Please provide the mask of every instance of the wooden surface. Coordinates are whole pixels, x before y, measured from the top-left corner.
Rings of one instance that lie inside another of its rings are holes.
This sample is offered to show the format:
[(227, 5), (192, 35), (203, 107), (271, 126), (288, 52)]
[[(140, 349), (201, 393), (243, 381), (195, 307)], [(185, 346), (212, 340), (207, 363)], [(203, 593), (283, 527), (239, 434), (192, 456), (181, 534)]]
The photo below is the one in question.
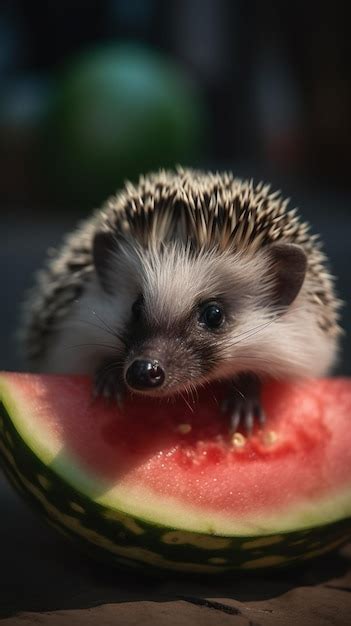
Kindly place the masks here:
[(351, 624), (351, 545), (340, 552), (306, 564), (302, 569), (255, 576), (232, 576), (224, 580), (207, 578), (199, 580), (197, 576), (174, 579), (166, 572), (162, 578), (157, 580), (120, 571), (114, 571), (83, 556), (33, 514), (5, 482), (0, 479), (0, 527), (1, 547), (0, 626), (50, 625), (88, 626), (97, 624), (101, 626), (159, 626), (197, 625), (210, 626), (232, 625), (239, 626), (343, 626)]

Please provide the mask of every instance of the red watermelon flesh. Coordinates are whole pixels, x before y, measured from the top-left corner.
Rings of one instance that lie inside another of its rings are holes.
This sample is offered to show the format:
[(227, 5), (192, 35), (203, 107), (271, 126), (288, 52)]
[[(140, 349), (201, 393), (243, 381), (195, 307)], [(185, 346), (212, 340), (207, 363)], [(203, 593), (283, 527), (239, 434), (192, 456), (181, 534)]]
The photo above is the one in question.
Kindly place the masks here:
[(323, 523), (351, 515), (351, 382), (341, 379), (310, 380), (291, 384), (269, 384), (264, 388), (263, 403), (267, 417), (266, 427), (256, 430), (251, 438), (237, 437), (235, 445), (228, 431), (228, 419), (218, 409), (223, 388), (204, 390), (195, 403), (180, 399), (168, 402), (151, 401), (140, 397), (128, 398), (121, 412), (114, 403), (101, 399), (94, 401), (91, 395), (91, 381), (83, 377), (41, 376), (22, 374), (2, 374), (0, 382), (3, 400), (20, 435), (46, 464), (55, 468), (67, 481), (75, 482), (79, 473), (82, 488), (98, 501), (111, 503), (128, 513), (177, 527), (221, 534), (253, 531), (274, 532), (278, 518), (280, 531), (316, 524), (322, 515)]

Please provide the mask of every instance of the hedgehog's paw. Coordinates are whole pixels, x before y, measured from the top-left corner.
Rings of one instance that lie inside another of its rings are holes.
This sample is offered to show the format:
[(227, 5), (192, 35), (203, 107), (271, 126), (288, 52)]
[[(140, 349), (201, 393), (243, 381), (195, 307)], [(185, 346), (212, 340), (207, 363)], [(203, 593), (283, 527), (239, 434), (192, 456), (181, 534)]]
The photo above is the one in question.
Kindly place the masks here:
[(229, 426), (230, 434), (234, 434), (239, 429), (243, 429), (248, 437), (251, 435), (256, 423), (261, 427), (265, 424), (265, 415), (260, 403), (249, 398), (234, 397), (230, 398), (227, 397), (224, 401), (222, 407), (223, 411), (229, 415)]
[(258, 424), (261, 428), (265, 422), (265, 415), (260, 402), (260, 383), (258, 379), (255, 375), (247, 374), (243, 374), (234, 381), (227, 396), (223, 399), (221, 410), (229, 416), (229, 424), (230, 434), (234, 434), (239, 428), (244, 429), (248, 437), (252, 434), (255, 424)]
[(119, 367), (114, 362), (107, 362), (97, 369), (94, 377), (93, 390), (93, 398), (103, 397), (107, 400), (114, 400), (117, 404), (119, 408), (122, 408), (125, 391), (124, 385), (121, 379)]

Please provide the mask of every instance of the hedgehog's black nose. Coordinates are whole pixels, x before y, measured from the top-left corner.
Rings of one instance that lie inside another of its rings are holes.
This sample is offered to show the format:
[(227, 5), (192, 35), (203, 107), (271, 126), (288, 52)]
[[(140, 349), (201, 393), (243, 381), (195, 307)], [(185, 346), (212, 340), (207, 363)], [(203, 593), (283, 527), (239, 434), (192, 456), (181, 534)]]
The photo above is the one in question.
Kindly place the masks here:
[(159, 387), (164, 383), (165, 377), (164, 371), (157, 360), (141, 360), (137, 359), (130, 365), (126, 373), (126, 380), (129, 386), (133, 389), (139, 389), (139, 390)]

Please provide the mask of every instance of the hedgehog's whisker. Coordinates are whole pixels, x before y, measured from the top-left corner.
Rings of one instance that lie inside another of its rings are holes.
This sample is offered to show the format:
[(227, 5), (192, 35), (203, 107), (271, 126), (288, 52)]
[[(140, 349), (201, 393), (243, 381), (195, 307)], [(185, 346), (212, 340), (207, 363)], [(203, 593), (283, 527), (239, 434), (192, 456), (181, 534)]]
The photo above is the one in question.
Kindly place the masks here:
[[(189, 385), (189, 390), (191, 394), (193, 402), (194, 404), (197, 400), (198, 401), (199, 396), (198, 391), (198, 389), (196, 385), (190, 382)], [(200, 382), (199, 386), (202, 386)]]
[(194, 410), (194, 409), (190, 404), (182, 392), (179, 391), (179, 394), (188, 407), (193, 414)]
[(231, 384), (234, 389), (241, 397), (241, 398), (245, 400), (245, 394), (242, 393), (237, 387), (234, 383), (232, 379)]
[(92, 314), (102, 323), (107, 332), (108, 332), (118, 339), (126, 346), (126, 343), (123, 337), (114, 329), (103, 319), (97, 314), (95, 310), (91, 310)]
[(234, 337), (234, 339), (238, 339), (238, 341), (234, 341), (234, 342), (230, 344), (230, 347), (234, 346), (257, 334), (262, 331), (273, 323), (278, 319), (276, 317), (266, 322), (255, 327)]
[(116, 360), (106, 363), (103, 367), (99, 368), (95, 375), (95, 379), (99, 381), (104, 381), (105, 378), (112, 372), (120, 367), (120, 362)]
[(64, 345), (64, 348), (67, 349), (82, 347), (92, 347), (92, 346), (96, 347), (100, 347), (107, 348), (116, 352), (120, 353), (120, 351), (117, 347), (110, 344), (97, 343), (91, 342), (93, 343), (82, 343), (74, 344)]
[(258, 331), (262, 330), (277, 320), (279, 318), (276, 316), (271, 319), (260, 324), (252, 328), (242, 332), (235, 336), (234, 335), (234, 340), (242, 338), (245, 335), (249, 334), (249, 337), (255, 331), (259, 332)]
[(195, 400), (193, 391), (193, 387), (190, 383), (185, 389), (185, 392), (194, 406), (195, 403)]
[(117, 339), (126, 347), (126, 343), (122, 335), (121, 335), (116, 331), (110, 330), (107, 328), (95, 323), (88, 320), (78, 318), (78, 319), (74, 320), (68, 325), (65, 326), (65, 329), (69, 329), (73, 324), (79, 325), (80, 324), (84, 324), (98, 329), (112, 336)]
[(100, 367), (99, 371), (103, 372), (105, 371), (109, 371), (112, 369), (121, 365), (121, 360), (113, 359), (115, 360), (108, 361), (102, 366)]
[(77, 322), (97, 328), (106, 332), (110, 335), (115, 337), (116, 336), (115, 332), (110, 331), (110, 330), (103, 326), (99, 324), (92, 322), (88, 320), (82, 319), (80, 319), (80, 318), (76, 320)]
[(191, 401), (195, 407), (196, 404), (199, 400), (199, 388), (204, 388), (206, 384), (206, 383), (202, 381), (198, 381), (197, 384), (190, 382), (184, 387), (185, 392), (191, 397)]
[(76, 322), (91, 326), (97, 328), (106, 332), (110, 335), (114, 337), (120, 338), (116, 332), (108, 329), (109, 328), (105, 328), (105, 327), (90, 321), (82, 319), (77, 319)]
[(262, 324), (258, 324), (258, 326), (255, 326), (246, 331), (235, 336), (234, 339), (239, 339), (239, 341), (234, 341), (233, 343), (229, 344), (230, 347), (235, 346), (242, 341), (245, 341), (245, 339), (248, 339), (254, 335), (255, 335), (263, 330), (275, 322), (280, 319), (281, 315), (276, 315), (271, 319), (267, 321), (269, 322), (263, 322)]
[[(119, 366), (119, 362), (117, 360), (108, 362), (96, 371), (94, 378), (94, 390), (93, 392), (95, 397), (106, 394), (106, 384), (108, 384), (110, 380), (111, 374), (118, 371)], [(110, 398), (110, 394), (108, 391), (108, 395)], [(118, 401), (117, 397), (116, 395), (117, 403)]]

